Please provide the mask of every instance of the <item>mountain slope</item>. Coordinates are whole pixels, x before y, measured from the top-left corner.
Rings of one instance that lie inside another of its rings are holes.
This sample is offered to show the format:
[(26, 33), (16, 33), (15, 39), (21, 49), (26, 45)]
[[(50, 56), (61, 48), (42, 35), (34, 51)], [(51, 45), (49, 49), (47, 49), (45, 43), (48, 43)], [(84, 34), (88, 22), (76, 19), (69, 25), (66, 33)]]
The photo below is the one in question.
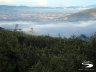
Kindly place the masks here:
[(77, 8), (69, 8), (55, 7), (33, 7), (19, 6), (5, 6), (7, 5), (3, 6), (1, 4), (0, 9), (0, 21), (28, 21), (37, 22), (44, 23), (59, 22), (64, 22), (66, 20), (66, 16), (70, 14), (75, 13), (81, 11)]
[(91, 20), (95, 21), (96, 19), (96, 8), (92, 8), (94, 9), (89, 9), (75, 13), (66, 17), (69, 18), (66, 20), (72, 22), (85, 21), (93, 21)]

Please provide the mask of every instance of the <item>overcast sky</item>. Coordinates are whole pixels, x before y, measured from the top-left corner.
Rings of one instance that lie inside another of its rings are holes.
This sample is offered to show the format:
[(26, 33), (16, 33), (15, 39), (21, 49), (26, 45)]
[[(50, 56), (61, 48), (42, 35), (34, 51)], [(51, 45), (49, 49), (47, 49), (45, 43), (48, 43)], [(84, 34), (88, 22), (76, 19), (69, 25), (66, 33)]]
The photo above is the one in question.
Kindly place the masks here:
[(48, 7), (49, 6), (54, 7), (58, 7), (71, 6), (85, 6), (89, 5), (96, 4), (96, 0), (0, 0), (0, 5), (17, 5), (30, 6), (47, 6)]

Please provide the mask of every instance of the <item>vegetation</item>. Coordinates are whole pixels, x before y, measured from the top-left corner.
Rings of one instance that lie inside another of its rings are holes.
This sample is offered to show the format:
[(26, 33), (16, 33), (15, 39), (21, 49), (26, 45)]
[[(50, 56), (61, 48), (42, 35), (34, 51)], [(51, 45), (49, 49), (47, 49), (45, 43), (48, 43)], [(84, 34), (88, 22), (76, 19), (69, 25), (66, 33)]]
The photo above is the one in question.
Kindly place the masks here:
[(23, 33), (18, 32), (14, 32), (5, 30), (0, 30), (0, 72), (84, 72), (88, 71), (90, 72), (91, 69), (85, 70), (79, 70), (83, 68), (82, 64), (81, 64), (83, 60), (85, 60), (93, 62), (94, 66), (92, 69), (94, 69), (93, 72), (96, 72), (96, 38), (96, 34), (93, 35), (89, 37), (84, 36), (86, 35), (77, 36), (79, 37), (73, 36), (69, 38), (63, 37), (65, 38), (60, 37), (56, 38), (58, 37), (42, 36), (35, 36), (27, 35)]

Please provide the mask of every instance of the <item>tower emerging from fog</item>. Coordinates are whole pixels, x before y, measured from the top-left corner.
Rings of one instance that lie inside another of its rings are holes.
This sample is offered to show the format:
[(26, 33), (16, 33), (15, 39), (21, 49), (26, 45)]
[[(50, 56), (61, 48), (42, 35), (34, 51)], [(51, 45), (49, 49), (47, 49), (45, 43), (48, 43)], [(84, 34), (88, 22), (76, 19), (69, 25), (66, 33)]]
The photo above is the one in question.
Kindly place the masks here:
[(22, 29), (19, 29), (19, 25), (17, 24), (16, 23), (14, 31), (18, 31), (19, 30), (20, 31)]

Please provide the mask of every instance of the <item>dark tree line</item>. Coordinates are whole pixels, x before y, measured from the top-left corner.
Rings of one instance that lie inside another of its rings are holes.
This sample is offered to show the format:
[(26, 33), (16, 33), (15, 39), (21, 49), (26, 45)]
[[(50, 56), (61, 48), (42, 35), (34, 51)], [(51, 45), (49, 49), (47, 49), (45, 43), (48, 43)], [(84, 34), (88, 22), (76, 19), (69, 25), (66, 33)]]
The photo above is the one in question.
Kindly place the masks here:
[[(83, 67), (82, 66), (81, 64), (83, 60), (87, 60), (93, 62), (94, 66), (93, 68), (94, 70), (92, 72), (96, 72), (96, 65), (95, 67), (96, 61), (96, 34), (92, 35), (93, 36), (88, 37), (84, 35), (78, 36), (72, 36), (69, 38), (63, 37), (65, 38), (59, 37), (41, 36), (27, 35), (23, 33), (19, 32), (15, 32), (4, 30), (0, 30), (0, 72), (86, 72), (85, 70), (83, 71), (78, 70)], [(90, 72), (92, 71), (88, 71)]]

